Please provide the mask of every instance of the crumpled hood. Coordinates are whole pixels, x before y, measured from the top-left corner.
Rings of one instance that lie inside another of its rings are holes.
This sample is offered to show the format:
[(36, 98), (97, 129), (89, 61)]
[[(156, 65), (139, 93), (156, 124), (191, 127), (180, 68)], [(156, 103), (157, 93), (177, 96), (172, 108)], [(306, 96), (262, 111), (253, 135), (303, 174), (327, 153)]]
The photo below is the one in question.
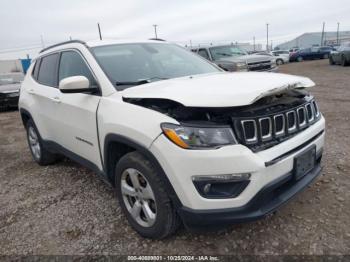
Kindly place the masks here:
[(314, 82), (308, 78), (284, 74), (256, 72), (240, 72), (238, 73), (219, 73), (199, 75), (177, 78), (150, 83), (126, 89), (120, 92), (124, 98), (143, 98), (166, 99), (175, 101), (189, 107), (228, 107), (248, 105), (253, 103), (262, 97), (273, 94), (284, 92), (289, 89), (300, 89), (315, 86)]

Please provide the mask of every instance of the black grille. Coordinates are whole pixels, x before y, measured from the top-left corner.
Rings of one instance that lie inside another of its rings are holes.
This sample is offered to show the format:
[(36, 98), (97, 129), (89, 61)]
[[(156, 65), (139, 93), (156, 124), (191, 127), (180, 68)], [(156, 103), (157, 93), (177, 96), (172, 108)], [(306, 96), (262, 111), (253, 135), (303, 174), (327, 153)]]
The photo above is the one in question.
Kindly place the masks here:
[(284, 111), (275, 113), (268, 115), (246, 118), (233, 118), (234, 126), (239, 141), (249, 147), (254, 151), (262, 150), (281, 142), (311, 125), (319, 119), (320, 115), (316, 102), (313, 100), (301, 105)]
[(262, 62), (258, 62), (248, 63), (248, 67), (250, 71), (263, 71), (271, 69), (271, 62), (269, 61), (260, 61)]

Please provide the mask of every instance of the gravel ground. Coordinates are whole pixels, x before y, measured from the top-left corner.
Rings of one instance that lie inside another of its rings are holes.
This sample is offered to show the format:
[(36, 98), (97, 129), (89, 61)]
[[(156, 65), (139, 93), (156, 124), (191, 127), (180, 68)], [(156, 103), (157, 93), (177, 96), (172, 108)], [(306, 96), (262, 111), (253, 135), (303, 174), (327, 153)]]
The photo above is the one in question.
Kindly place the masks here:
[(277, 212), (260, 221), (232, 226), (225, 230), (200, 234), (194, 234), (182, 229), (173, 237), (160, 241), (146, 240), (140, 237), (129, 227), (116, 202), (112, 188), (105, 184), (96, 174), (67, 159), (53, 166), (42, 167), (34, 163), (27, 147), (24, 129), (17, 111), (0, 113), (0, 254), (6, 255), (15, 254), (144, 254), (262, 254), (350, 254), (350, 178), (349, 174), (350, 94), (350, 67), (329, 66), (327, 60), (309, 62), (297, 63), (281, 66), (280, 71), (293, 74), (308, 76), (318, 84), (313, 92), (327, 121), (327, 134), (322, 176), (306, 190)]

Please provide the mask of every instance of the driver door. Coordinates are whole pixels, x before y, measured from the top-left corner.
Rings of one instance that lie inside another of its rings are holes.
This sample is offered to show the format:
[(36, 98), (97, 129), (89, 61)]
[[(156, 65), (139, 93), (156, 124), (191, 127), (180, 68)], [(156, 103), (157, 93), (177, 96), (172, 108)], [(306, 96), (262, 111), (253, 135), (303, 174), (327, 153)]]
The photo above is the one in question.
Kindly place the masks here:
[[(64, 93), (60, 92), (59, 100), (56, 104), (56, 115), (60, 117), (56, 119), (55, 134), (56, 132), (56, 141), (66, 149), (92, 163), (102, 171), (102, 165), (100, 155), (97, 128), (96, 114), (99, 102), (101, 98), (100, 94), (80, 93)], [(96, 86), (97, 82), (91, 70), (86, 61), (80, 52), (76, 50), (70, 50), (61, 52), (58, 73), (58, 78), (59, 82), (65, 78), (73, 76), (85, 76), (89, 81), (91, 87)]]

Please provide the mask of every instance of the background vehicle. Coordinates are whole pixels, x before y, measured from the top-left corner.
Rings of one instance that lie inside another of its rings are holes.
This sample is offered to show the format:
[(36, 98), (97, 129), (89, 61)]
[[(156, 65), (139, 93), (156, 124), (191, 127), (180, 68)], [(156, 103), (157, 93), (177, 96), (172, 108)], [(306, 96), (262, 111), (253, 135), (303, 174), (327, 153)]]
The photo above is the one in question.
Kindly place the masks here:
[(121, 208), (132, 227), (142, 236), (152, 238), (163, 238), (175, 232), (181, 222), (191, 228), (221, 227), (228, 224), (259, 219), (272, 212), (310, 184), (321, 172), (320, 162), (323, 150), (325, 121), (314, 99), (305, 89), (314, 86), (314, 82), (305, 77), (259, 72), (233, 74), (221, 71), (218, 67), (181, 47), (169, 43), (156, 41), (119, 41), (90, 42), (70, 41), (44, 49), (31, 65), (21, 88), (19, 107), (32, 157), (40, 165), (53, 164), (62, 154), (90, 168), (114, 186)]
[(10, 73), (6, 74), (0, 74), (0, 110), (5, 110), (9, 108), (17, 108), (18, 104), (20, 86), (22, 81), (23, 81), (24, 75), (21, 73)]
[(330, 54), (332, 50), (335, 50), (331, 47), (310, 47), (312, 48), (308, 48), (300, 50), (290, 55), (290, 61), (296, 61), (300, 62), (304, 60), (323, 59), (328, 59)]
[(330, 54), (329, 61), (331, 65), (338, 64), (343, 65), (341, 66), (346, 66), (350, 64), (350, 42), (343, 44), (334, 51), (333, 50)]
[(277, 71), (277, 67), (274, 60), (271, 56), (267, 55), (249, 54), (244, 50), (238, 46), (232, 45), (219, 45), (215, 46), (211, 46), (195, 48), (191, 50), (208, 60), (213, 62), (226, 71), (268, 71), (273, 72)]
[(290, 55), (289, 51), (283, 50), (279, 50), (277, 51), (272, 51), (271, 53), (275, 58), (277, 66), (278, 65), (285, 64), (285, 63), (289, 63), (289, 59)]

